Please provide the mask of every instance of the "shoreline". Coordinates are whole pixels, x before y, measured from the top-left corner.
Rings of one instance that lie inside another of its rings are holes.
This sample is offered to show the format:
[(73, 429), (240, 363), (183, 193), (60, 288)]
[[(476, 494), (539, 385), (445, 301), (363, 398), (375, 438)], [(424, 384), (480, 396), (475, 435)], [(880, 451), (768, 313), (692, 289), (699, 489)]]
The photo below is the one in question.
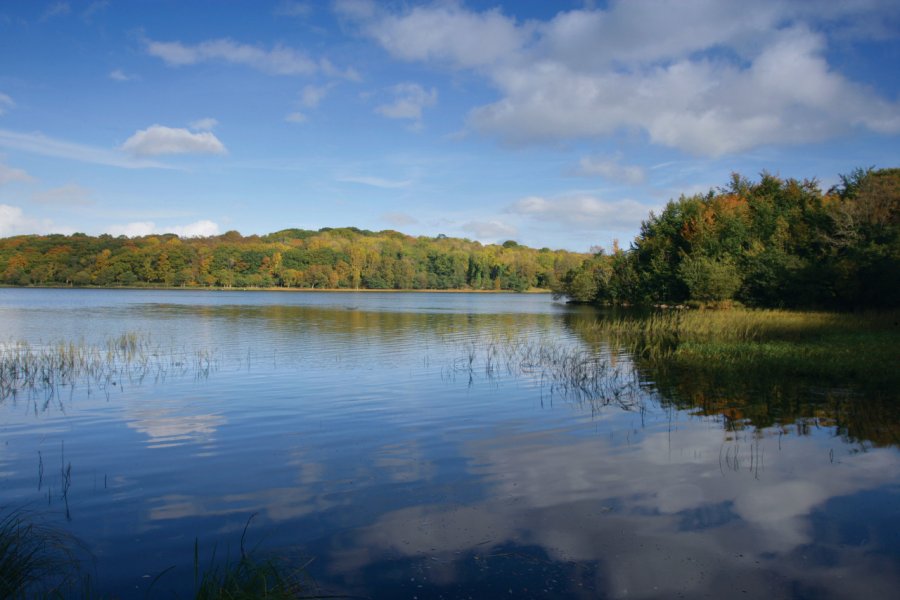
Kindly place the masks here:
[(363, 288), (356, 289), (344, 288), (299, 288), (277, 287), (232, 287), (168, 286), (45, 286), (36, 285), (23, 286), (0, 284), (0, 289), (53, 289), (104, 290), (143, 290), (225, 292), (304, 292), (327, 293), (461, 293), (484, 294), (552, 294), (552, 290), (541, 288), (533, 288), (519, 292), (512, 290), (443, 289), (385, 289)]

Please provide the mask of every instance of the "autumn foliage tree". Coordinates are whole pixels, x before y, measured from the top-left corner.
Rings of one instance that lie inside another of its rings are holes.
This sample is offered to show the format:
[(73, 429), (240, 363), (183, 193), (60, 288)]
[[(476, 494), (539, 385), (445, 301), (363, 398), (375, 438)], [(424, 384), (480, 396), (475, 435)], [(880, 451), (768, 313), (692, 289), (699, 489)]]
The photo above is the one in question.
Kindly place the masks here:
[(283, 287), (313, 289), (432, 289), (523, 290), (534, 287), (548, 287), (581, 262), (586, 255), (564, 251), (536, 250), (510, 241), (502, 245), (485, 245), (467, 240), (440, 236), (436, 238), (408, 236), (392, 230), (375, 232), (351, 228), (287, 229), (264, 236), (243, 236), (235, 230), (210, 238), (182, 239), (172, 234), (136, 237), (88, 236), (84, 234), (10, 237), (0, 240), (0, 283), (15, 285), (215, 287)]
[(841, 183), (823, 194), (816, 180), (782, 179), (764, 172), (756, 183), (735, 174), (727, 186), (669, 202), (659, 214), (651, 213), (628, 251), (595, 256), (565, 274), (553, 290), (574, 300), (601, 303), (676, 304), (685, 302), (712, 303), (736, 301), (755, 306), (850, 308), (880, 308), (900, 306), (900, 169), (860, 169), (841, 177)]

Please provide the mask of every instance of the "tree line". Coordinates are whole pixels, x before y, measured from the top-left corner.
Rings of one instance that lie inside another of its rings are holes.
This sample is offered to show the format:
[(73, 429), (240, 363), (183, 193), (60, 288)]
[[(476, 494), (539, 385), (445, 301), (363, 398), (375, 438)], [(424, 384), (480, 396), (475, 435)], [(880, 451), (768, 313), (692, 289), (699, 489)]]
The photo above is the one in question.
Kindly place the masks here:
[(213, 237), (183, 239), (173, 234), (134, 237), (102, 235), (26, 235), (0, 239), (0, 283), (11, 285), (169, 287), (273, 287), (323, 289), (454, 289), (523, 291), (533, 287), (548, 289), (557, 286), (559, 278), (582, 263), (587, 255), (560, 250), (528, 248), (510, 240), (500, 245), (483, 245), (478, 242), (444, 236), (415, 238), (392, 230), (376, 232), (349, 227), (316, 230), (288, 229), (262, 236), (243, 236), (235, 230)]
[(735, 173), (727, 186), (669, 202), (659, 214), (651, 213), (627, 251), (615, 245), (611, 252), (599, 252), (562, 276), (552, 291), (575, 301), (603, 304), (719, 304), (737, 301), (750, 306), (845, 309), (900, 307), (900, 168), (875, 170), (871, 167), (840, 176), (840, 183), (824, 193), (816, 180), (783, 179), (764, 172), (756, 183)]

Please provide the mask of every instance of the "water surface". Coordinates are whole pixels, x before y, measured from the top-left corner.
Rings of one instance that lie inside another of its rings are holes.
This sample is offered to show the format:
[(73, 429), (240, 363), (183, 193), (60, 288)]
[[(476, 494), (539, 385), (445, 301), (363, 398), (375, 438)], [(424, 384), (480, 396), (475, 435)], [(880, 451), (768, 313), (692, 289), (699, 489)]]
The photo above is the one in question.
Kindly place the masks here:
[[(166, 368), (11, 396), (0, 401), (0, 506), (36, 509), (82, 539), (95, 557), (98, 588), (124, 598), (142, 598), (156, 574), (175, 566), (155, 583), (150, 597), (189, 596), (195, 539), (203, 556), (235, 550), (249, 518), (249, 543), (305, 568), (321, 593), (381, 598), (599, 597), (622, 598), (720, 597), (740, 593), (777, 598), (889, 598), (900, 588), (900, 462), (896, 408), (853, 391), (793, 382), (760, 382), (755, 386), (697, 388), (698, 382), (644, 370), (629, 355), (580, 339), (577, 324), (603, 315), (553, 302), (548, 296), (501, 294), (300, 293), (1, 289), (0, 342), (27, 341), (35, 347), (65, 340), (96, 346), (124, 333), (136, 333), (157, 349)], [(595, 355), (610, 379), (598, 388), (578, 389), (542, 365), (521, 358), (534, 347), (552, 348), (555, 357)]]

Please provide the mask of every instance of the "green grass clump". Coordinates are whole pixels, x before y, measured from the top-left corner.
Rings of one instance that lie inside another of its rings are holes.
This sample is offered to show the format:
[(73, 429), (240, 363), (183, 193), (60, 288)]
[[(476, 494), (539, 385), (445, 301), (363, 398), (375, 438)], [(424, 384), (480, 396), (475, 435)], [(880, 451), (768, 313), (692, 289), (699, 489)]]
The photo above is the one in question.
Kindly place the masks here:
[(66, 591), (80, 584), (83, 579), (80, 559), (83, 549), (77, 540), (59, 529), (41, 523), (26, 511), (14, 510), (0, 516), (0, 598), (11, 599), (65, 597)]
[[(82, 543), (74, 537), (57, 528), (42, 524), (37, 516), (22, 510), (14, 510), (0, 514), (0, 597), (4, 600), (62, 600), (68, 598), (88, 599), (107, 597), (95, 592), (96, 584), (82, 567), (88, 554)], [(244, 549), (245, 528), (241, 541), (239, 560), (217, 560), (215, 550), (206, 568), (201, 568), (198, 541), (194, 544), (194, 599), (199, 600), (251, 600), (262, 599), (281, 600), (317, 597), (304, 595), (304, 590), (313, 587), (303, 576), (303, 568), (287, 568), (276, 558), (261, 559)], [(158, 575), (147, 591), (148, 598), (155, 586), (163, 587), (166, 574), (175, 567), (171, 567)]]
[(261, 599), (284, 600), (300, 598), (306, 583), (301, 578), (303, 570), (286, 571), (275, 558), (259, 559), (245, 549), (245, 537), (255, 513), (247, 519), (240, 541), (240, 557), (236, 562), (227, 559), (223, 562), (216, 562), (216, 551), (214, 550), (208, 567), (201, 571), (200, 562), (199, 541), (195, 539), (194, 548), (194, 574), (195, 600), (250, 600)]
[(199, 564), (198, 548), (195, 541), (195, 588), (194, 599), (199, 600), (218, 600), (295, 599), (302, 597), (304, 583), (299, 575), (285, 570), (275, 558), (257, 559), (250, 554), (242, 553), (238, 561), (215, 562), (215, 552), (212, 563), (200, 573)]

